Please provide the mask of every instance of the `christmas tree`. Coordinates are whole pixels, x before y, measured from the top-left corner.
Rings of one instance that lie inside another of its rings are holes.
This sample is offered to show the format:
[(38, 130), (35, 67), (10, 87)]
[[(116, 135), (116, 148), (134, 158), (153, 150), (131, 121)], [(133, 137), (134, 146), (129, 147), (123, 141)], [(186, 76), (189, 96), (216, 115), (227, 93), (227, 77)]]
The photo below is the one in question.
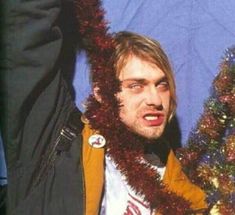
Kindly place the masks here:
[(195, 128), (191, 133), (188, 142), (187, 147), (178, 150), (178, 157), (183, 165), (185, 170), (193, 182), (200, 186), (204, 190), (206, 191), (208, 204), (213, 207), (213, 211), (217, 211), (217, 214), (228, 215), (235, 214), (235, 133), (235, 46), (226, 50), (225, 56), (220, 66), (220, 70), (212, 85), (212, 93), (210, 98), (205, 103), (204, 110)]

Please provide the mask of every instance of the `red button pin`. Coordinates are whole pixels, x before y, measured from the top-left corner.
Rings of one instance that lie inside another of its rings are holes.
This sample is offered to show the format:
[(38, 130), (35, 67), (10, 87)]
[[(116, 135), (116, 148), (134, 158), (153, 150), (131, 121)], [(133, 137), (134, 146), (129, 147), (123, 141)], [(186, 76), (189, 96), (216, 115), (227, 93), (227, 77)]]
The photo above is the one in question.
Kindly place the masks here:
[(95, 148), (100, 148), (104, 147), (105, 143), (106, 145), (106, 141), (105, 138), (101, 135), (97, 134), (93, 134), (95, 135), (90, 136), (88, 141), (91, 146)]

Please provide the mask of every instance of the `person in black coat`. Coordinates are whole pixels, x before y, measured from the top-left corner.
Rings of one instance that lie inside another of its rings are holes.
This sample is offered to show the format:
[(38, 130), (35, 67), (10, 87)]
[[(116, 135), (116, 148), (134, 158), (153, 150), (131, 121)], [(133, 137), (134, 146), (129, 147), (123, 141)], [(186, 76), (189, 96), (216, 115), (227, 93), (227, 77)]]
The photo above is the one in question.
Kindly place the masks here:
[[(82, 125), (80, 121), (80, 113), (75, 107), (71, 90), (72, 71), (75, 57), (75, 48), (74, 44), (76, 35), (72, 13), (72, 1), (47, 0), (31, 1), (23, 1), (4, 1), (4, 38), (5, 55), (3, 63), (4, 69), (3, 79), (4, 83), (4, 112), (1, 116), (3, 120), (3, 141), (6, 147), (6, 153), (8, 177), (8, 185), (7, 208), (8, 214), (24, 215), (29, 214), (68, 214), (72, 215), (83, 210), (82, 182), (80, 166), (80, 149)], [(77, 118), (75, 127), (69, 118)], [(61, 135), (63, 129), (67, 131)]]

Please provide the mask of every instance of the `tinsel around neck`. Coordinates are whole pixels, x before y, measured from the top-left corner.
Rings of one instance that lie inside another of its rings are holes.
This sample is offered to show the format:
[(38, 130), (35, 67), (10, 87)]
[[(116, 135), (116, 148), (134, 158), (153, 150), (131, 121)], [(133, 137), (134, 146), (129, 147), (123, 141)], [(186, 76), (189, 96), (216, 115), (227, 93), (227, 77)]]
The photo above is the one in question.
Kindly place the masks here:
[[(144, 156), (144, 149), (147, 144), (153, 144), (153, 141), (135, 134), (128, 129), (121, 121), (119, 117), (118, 106), (112, 108), (112, 105), (103, 104), (96, 101), (94, 97), (90, 97), (86, 113), (86, 116), (89, 120), (92, 127), (105, 137), (107, 144), (107, 154), (112, 158), (120, 172), (124, 175), (128, 183), (139, 195), (144, 197), (144, 200), (150, 204), (151, 208), (157, 208), (158, 211), (164, 214), (177, 214), (181, 215), (186, 214), (190, 211), (190, 203), (183, 198), (168, 190), (167, 189), (160, 179), (160, 175), (152, 168), (150, 164), (141, 162), (140, 161)], [(136, 177), (137, 175), (141, 175), (141, 177)]]
[[(129, 131), (121, 121), (119, 117), (119, 103), (114, 95), (120, 90), (120, 86), (119, 82), (116, 78), (115, 71), (110, 58), (115, 49), (114, 42), (111, 34), (108, 33), (107, 23), (104, 19), (104, 11), (101, 7), (101, 2), (97, 0), (77, 0), (75, 3), (79, 31), (83, 40), (83, 44), (88, 56), (91, 67), (91, 72), (95, 83), (98, 87), (102, 102), (98, 102), (92, 94), (88, 99), (87, 104), (86, 116), (89, 120), (92, 128), (99, 131), (105, 138), (107, 142), (107, 152), (113, 159), (121, 173), (126, 176), (127, 183), (150, 204), (151, 208), (157, 208), (158, 212), (169, 215), (173, 214), (177, 215), (190, 214), (190, 203), (183, 198), (168, 190), (166, 188), (160, 179), (159, 175), (149, 164), (138, 162), (143, 155), (144, 151), (144, 143), (146, 141)], [(141, 177), (136, 177), (136, 175), (141, 175)]]

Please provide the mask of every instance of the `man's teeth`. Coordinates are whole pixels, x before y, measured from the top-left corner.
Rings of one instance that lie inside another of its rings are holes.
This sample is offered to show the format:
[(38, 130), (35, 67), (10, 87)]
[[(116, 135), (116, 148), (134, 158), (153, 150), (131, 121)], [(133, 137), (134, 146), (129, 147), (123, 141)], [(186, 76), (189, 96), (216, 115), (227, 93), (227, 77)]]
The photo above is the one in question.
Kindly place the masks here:
[(158, 116), (145, 116), (144, 118), (147, 120), (154, 120), (158, 119)]

